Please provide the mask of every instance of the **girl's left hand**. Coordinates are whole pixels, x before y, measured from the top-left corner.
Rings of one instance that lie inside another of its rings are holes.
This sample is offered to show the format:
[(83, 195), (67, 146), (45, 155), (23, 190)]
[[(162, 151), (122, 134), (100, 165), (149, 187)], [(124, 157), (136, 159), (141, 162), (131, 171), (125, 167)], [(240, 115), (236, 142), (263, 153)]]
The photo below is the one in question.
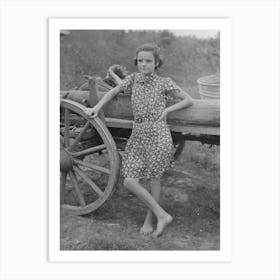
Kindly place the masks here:
[(166, 121), (167, 116), (168, 112), (165, 110), (164, 110), (161, 115), (155, 122), (160, 122), (158, 121), (165, 120)]

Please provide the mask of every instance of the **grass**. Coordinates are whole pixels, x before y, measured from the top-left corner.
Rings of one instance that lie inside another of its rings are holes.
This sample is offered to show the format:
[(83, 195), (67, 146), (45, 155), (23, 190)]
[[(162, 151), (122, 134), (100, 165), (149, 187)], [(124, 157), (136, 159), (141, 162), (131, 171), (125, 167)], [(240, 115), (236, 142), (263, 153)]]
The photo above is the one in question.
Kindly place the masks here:
[[(162, 179), (162, 191), (161, 204), (174, 218), (172, 224), (166, 228), (163, 235), (157, 239), (139, 234), (139, 229), (143, 222), (147, 209), (139, 200), (123, 188), (121, 179), (113, 196), (93, 213), (83, 216), (61, 216), (61, 250), (219, 250), (220, 234), (219, 164), (219, 147), (215, 146), (211, 147), (195, 142), (187, 142), (182, 154), (176, 162), (174, 168), (169, 170)], [(147, 182), (143, 181), (144, 186), (147, 187)]]

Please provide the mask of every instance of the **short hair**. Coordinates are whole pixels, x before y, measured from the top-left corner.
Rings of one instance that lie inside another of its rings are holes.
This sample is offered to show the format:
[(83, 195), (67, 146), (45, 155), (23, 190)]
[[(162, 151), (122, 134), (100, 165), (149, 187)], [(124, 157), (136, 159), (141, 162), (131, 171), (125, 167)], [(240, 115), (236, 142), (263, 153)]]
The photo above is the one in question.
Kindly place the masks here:
[(156, 64), (155, 69), (159, 68), (163, 64), (163, 60), (160, 54), (160, 48), (157, 44), (153, 43), (146, 43), (138, 47), (136, 51), (136, 55), (134, 59), (134, 63), (137, 67), (137, 57), (139, 52), (143, 51), (150, 52), (153, 54), (155, 61)]

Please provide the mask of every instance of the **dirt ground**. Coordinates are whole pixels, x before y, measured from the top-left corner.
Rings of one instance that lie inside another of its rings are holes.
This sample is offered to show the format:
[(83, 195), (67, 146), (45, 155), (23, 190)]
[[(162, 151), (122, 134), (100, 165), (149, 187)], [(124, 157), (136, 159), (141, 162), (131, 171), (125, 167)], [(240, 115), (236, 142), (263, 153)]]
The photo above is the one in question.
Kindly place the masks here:
[[(175, 167), (167, 172), (162, 179), (162, 192), (161, 203), (164, 209), (172, 215), (174, 220), (165, 230), (162, 236), (155, 238), (139, 234), (139, 230), (143, 223), (147, 208), (135, 197), (122, 187), (122, 177), (112, 197), (93, 213), (83, 216), (61, 216), (61, 241), (60, 246), (62, 250), (220, 250), (220, 202), (219, 195), (220, 191), (219, 146), (210, 147), (196, 142), (187, 143), (181, 156), (176, 162)], [(143, 181), (144, 186), (148, 183)]]

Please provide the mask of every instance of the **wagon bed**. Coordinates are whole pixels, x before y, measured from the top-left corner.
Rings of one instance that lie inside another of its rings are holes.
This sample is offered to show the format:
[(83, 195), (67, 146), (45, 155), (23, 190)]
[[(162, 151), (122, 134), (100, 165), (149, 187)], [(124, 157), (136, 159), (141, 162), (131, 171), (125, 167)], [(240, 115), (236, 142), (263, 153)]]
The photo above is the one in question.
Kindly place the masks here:
[[(200, 135), (211, 136), (219, 136), (215, 138), (218, 142), (220, 133), (220, 100), (194, 100), (194, 105), (187, 109), (184, 109), (170, 113), (167, 120), (169, 127), (172, 132), (179, 132), (196, 136)], [(121, 93), (103, 107), (107, 127), (126, 128), (132, 128), (133, 122), (133, 116), (130, 99), (130, 96), (123, 93)], [(89, 79), (89, 87), (85, 90), (79, 90), (61, 91), (61, 95), (69, 99), (77, 102), (86, 106), (93, 106), (105, 93), (109, 91), (112, 87), (105, 83), (100, 77), (96, 78)], [(167, 107), (177, 102), (177, 100), (167, 102)]]

